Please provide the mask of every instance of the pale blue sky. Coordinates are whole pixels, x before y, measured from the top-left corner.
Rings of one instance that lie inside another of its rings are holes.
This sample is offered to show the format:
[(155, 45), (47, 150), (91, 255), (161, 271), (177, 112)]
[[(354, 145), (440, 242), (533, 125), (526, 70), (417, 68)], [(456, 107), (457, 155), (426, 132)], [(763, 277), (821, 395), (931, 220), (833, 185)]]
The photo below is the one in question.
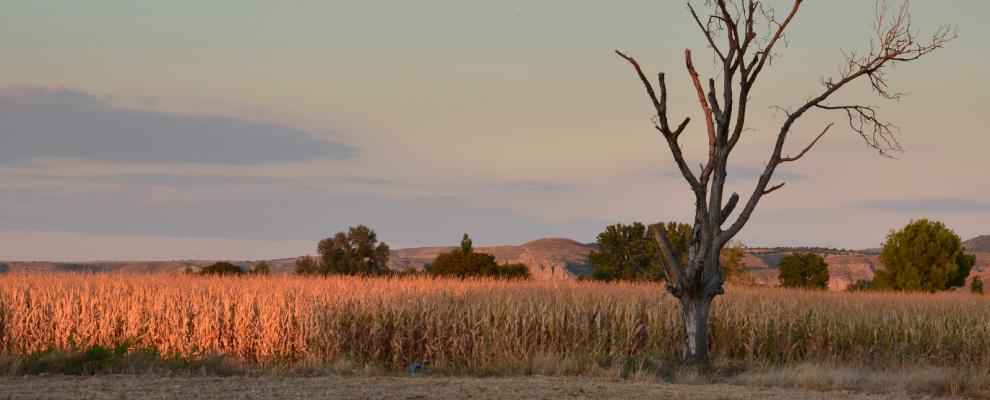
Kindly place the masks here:
[[(293, 256), (313, 251), (317, 240), (356, 223), (367, 223), (394, 247), (455, 243), (466, 230), (481, 244), (519, 243), (542, 236), (564, 236), (588, 242), (608, 223), (690, 219), (691, 198), (649, 122), (649, 105), (629, 66), (610, 53), (617, 48), (635, 54), (650, 72), (667, 71), (673, 114), (700, 117), (683, 66), (682, 49), (691, 47), (704, 74), (711, 75), (702, 40), (681, 1), (336, 1), (252, 2), (8, 1), (0, 18), (0, 87), (0, 259), (187, 258), (248, 258)], [(879, 158), (849, 130), (835, 129), (811, 155), (779, 174), (789, 185), (764, 201), (740, 238), (751, 245), (810, 244), (857, 248), (877, 246), (887, 231), (920, 217), (941, 219), (965, 238), (990, 232), (990, 184), (987, 173), (990, 135), (981, 117), (990, 99), (990, 84), (983, 71), (990, 61), (989, 2), (981, 0), (913, 1), (915, 24), (924, 31), (946, 21), (960, 26), (960, 39), (925, 60), (895, 69), (893, 85), (912, 94), (899, 102), (884, 102), (857, 86), (842, 98), (880, 105), (885, 117), (899, 124), (905, 152), (896, 161)], [(737, 151), (732, 189), (747, 193), (781, 118), (769, 106), (794, 104), (818, 90), (818, 76), (834, 74), (843, 49), (867, 46), (872, 0), (807, 1), (790, 32), (789, 44), (754, 94), (752, 133)], [(792, 148), (837, 116), (818, 114), (800, 124)], [(695, 124), (685, 135), (685, 147), (694, 160), (701, 155), (704, 135)], [(789, 2), (773, 1), (783, 11)]]

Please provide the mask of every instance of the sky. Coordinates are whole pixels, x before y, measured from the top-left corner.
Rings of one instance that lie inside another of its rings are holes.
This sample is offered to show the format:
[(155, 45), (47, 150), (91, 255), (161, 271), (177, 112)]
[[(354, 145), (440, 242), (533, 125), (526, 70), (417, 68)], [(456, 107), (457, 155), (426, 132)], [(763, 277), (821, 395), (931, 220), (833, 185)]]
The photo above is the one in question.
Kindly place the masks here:
[[(684, 48), (691, 48), (703, 78), (716, 73), (705, 43), (681, 1), (349, 1), (234, 2), (7, 1), (0, 21), (0, 189), (0, 260), (245, 259), (288, 257), (314, 253), (317, 240), (358, 224), (367, 224), (391, 247), (456, 244), (466, 231), (478, 245), (517, 244), (541, 237), (566, 237), (590, 243), (605, 226), (619, 222), (691, 220), (693, 199), (651, 123), (650, 104), (631, 68), (611, 51), (618, 48), (638, 58), (649, 74), (667, 73), (671, 119), (702, 117), (682, 60)], [(990, 60), (989, 2), (982, 0), (915, 0), (911, 5), (916, 27), (925, 33), (943, 22), (959, 26), (959, 38), (927, 58), (895, 68), (890, 76), (895, 89), (909, 93), (900, 101), (885, 101), (859, 84), (840, 94), (842, 100), (877, 105), (885, 118), (900, 126), (899, 140), (906, 151), (893, 160), (881, 157), (844, 125), (842, 115), (814, 112), (796, 126), (787, 148), (794, 153), (831, 121), (839, 123), (802, 161), (783, 166), (775, 176), (788, 185), (764, 199), (738, 238), (747, 246), (814, 245), (844, 248), (878, 247), (888, 232), (920, 217), (941, 220), (965, 239), (990, 232), (990, 135), (982, 114), (990, 100), (990, 80), (984, 72)], [(874, 2), (857, 0), (806, 1), (787, 35), (787, 46), (763, 75), (751, 100), (749, 129), (729, 162), (729, 188), (747, 197), (766, 160), (783, 117), (774, 106), (793, 107), (820, 90), (819, 77), (836, 75), (843, 51), (867, 48)], [(681, 138), (692, 166), (703, 160), (707, 138), (702, 125), (694, 121)], [(771, 1), (783, 14), (790, 2)]]

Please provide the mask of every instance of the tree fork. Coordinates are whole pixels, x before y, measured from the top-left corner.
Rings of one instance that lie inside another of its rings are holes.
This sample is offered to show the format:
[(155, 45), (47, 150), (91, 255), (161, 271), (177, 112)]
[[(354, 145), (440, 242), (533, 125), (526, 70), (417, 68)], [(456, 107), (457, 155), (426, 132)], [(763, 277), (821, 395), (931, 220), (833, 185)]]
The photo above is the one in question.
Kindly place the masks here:
[[(617, 54), (633, 66), (656, 112), (654, 126), (664, 138), (675, 163), (695, 197), (695, 214), (687, 261), (681, 264), (663, 232), (654, 232), (654, 237), (666, 261), (667, 290), (678, 299), (684, 324), (684, 361), (701, 362), (708, 360), (707, 321), (714, 298), (723, 292), (724, 273), (719, 258), (720, 251), (747, 223), (762, 197), (783, 188), (784, 183), (769, 185), (777, 166), (803, 158), (831, 128), (831, 123), (794, 156), (783, 156), (784, 146), (794, 124), (811, 110), (839, 111), (847, 115), (850, 128), (861, 136), (867, 145), (883, 154), (901, 150), (894, 136), (895, 127), (877, 117), (876, 109), (870, 106), (827, 104), (832, 95), (854, 81), (862, 79), (869, 81), (875, 93), (886, 99), (897, 99), (901, 94), (890, 91), (885, 73), (892, 65), (915, 60), (943, 46), (956, 37), (956, 29), (948, 25), (939, 26), (927, 42), (921, 41), (912, 27), (906, 4), (892, 12), (888, 0), (877, 0), (875, 35), (867, 53), (845, 52), (846, 59), (837, 79), (822, 79), (824, 89), (794, 110), (783, 109), (788, 116), (779, 130), (765, 167), (747, 201), (740, 204), (739, 194), (733, 193), (723, 205), (723, 195), (730, 155), (746, 129), (747, 102), (752, 89), (765, 66), (770, 65), (775, 57), (775, 45), (780, 44), (804, 0), (795, 0), (786, 17), (781, 22), (775, 19), (772, 8), (756, 0), (709, 0), (704, 3), (712, 11), (703, 19), (689, 2), (690, 15), (704, 35), (717, 63), (721, 63), (722, 99), (720, 104), (715, 79), (709, 79), (707, 94), (693, 62), (690, 49), (684, 49), (685, 65), (705, 119), (708, 143), (708, 159), (695, 175), (685, 158), (678, 139), (691, 120), (687, 118), (672, 130), (667, 113), (668, 94), (664, 73), (658, 73), (659, 96), (634, 57), (616, 50)], [(739, 213), (727, 228), (723, 227), (740, 205)], [(762, 39), (757, 27), (769, 26)], [(738, 94), (732, 91), (738, 83)]]

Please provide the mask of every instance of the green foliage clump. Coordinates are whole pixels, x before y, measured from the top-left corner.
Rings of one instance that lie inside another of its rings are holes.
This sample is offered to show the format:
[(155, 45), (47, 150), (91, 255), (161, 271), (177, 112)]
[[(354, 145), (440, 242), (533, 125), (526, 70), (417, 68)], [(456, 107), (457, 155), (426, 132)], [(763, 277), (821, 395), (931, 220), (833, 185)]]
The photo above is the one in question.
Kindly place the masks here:
[(239, 267), (227, 261), (222, 261), (214, 263), (203, 268), (199, 273), (202, 275), (240, 275), (245, 272)]
[(893, 231), (888, 234), (880, 258), (883, 268), (878, 271), (874, 282), (878, 288), (890, 290), (935, 292), (963, 286), (975, 262), (975, 256), (965, 254), (961, 239), (955, 233), (940, 222), (922, 219), (912, 222), (899, 231)]
[(262, 260), (256, 264), (251, 272), (252, 274), (261, 275), (270, 275), (270, 267), (266, 260)]
[(511, 279), (527, 279), (531, 278), (531, 274), (527, 265), (522, 263), (507, 263), (499, 266), (499, 277)]
[(321, 271), (319, 264), (316, 259), (310, 256), (303, 256), (295, 259), (295, 273), (303, 275), (308, 275), (320, 273)]
[(514, 279), (527, 279), (531, 277), (528, 267), (524, 264), (519, 263), (499, 265), (496, 261), (494, 256), (486, 253), (478, 253), (473, 251), (472, 241), (469, 236), (465, 233), (462, 239), (460, 248), (438, 255), (434, 261), (426, 266), (424, 272), (434, 276), (443, 276), (463, 278), (470, 277), (496, 277)]
[(978, 275), (972, 279), (970, 286), (971, 293), (983, 295), (984, 291), (984, 284), (982, 280)]
[(388, 267), (389, 247), (386, 243), (379, 243), (376, 233), (365, 225), (359, 225), (351, 228), (346, 232), (340, 231), (333, 237), (322, 240), (318, 245), (318, 251), (321, 263), (320, 267), (323, 274), (361, 275), (377, 275), (388, 274), (390, 271)]
[(318, 260), (307, 256), (296, 259), (295, 272), (299, 274), (344, 275), (383, 275), (392, 273), (388, 267), (389, 247), (385, 242), (379, 243), (376, 233), (365, 225), (358, 225), (319, 242), (317, 248), (319, 255)]
[[(655, 235), (657, 233), (665, 235), (670, 243), (672, 249), (681, 264), (686, 264), (693, 228), (688, 224), (675, 222), (657, 223), (647, 226), (639, 222), (635, 222), (629, 225), (617, 224), (609, 226), (597, 236), (598, 249), (590, 253), (589, 260), (593, 268), (592, 279), (607, 281), (627, 280), (632, 281), (662, 281), (667, 278), (664, 272), (667, 262), (659, 248)], [(746, 283), (754, 280), (745, 270), (745, 266), (742, 260), (745, 253), (745, 246), (734, 242), (725, 246), (720, 253), (720, 263), (724, 271), (726, 280)]]
[(665, 279), (663, 267), (666, 263), (653, 235), (655, 231), (666, 235), (674, 251), (682, 263), (686, 262), (691, 233), (690, 225), (673, 222), (652, 224), (648, 227), (638, 221), (629, 225), (617, 224), (609, 226), (597, 236), (598, 248), (590, 253), (589, 260), (593, 268), (592, 279), (607, 281), (632, 280), (661, 281)]
[(745, 246), (737, 242), (729, 242), (722, 250), (720, 254), (720, 264), (724, 273), (725, 280), (729, 282), (745, 284), (755, 284), (755, 279), (752, 274), (745, 270), (745, 266), (743, 259), (746, 253)]
[(827, 265), (823, 258), (816, 253), (810, 252), (803, 253), (797, 252), (786, 256), (781, 259), (779, 265), (779, 280), (782, 286), (787, 287), (820, 289), (824, 289), (828, 287), (829, 277), (829, 273)]

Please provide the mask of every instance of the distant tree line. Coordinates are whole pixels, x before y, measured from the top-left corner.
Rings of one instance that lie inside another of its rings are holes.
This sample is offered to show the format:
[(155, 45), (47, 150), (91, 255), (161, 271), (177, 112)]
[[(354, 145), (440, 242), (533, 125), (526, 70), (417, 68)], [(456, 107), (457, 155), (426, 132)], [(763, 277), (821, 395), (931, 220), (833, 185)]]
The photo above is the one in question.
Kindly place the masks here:
[[(297, 259), (295, 263), (295, 272), (304, 275), (354, 275), (367, 276), (400, 275), (388, 267), (390, 249), (386, 243), (380, 243), (375, 232), (364, 225), (358, 225), (319, 242), (317, 249), (319, 257), (304, 256)], [(464, 278), (475, 277), (490, 277), (512, 279), (526, 279), (531, 277), (528, 266), (520, 263), (497, 264), (494, 256), (486, 253), (475, 252), (471, 238), (465, 233), (462, 239), (460, 248), (439, 255), (421, 271), (410, 270), (401, 275), (422, 275)]]
[[(390, 249), (386, 243), (379, 241), (376, 232), (364, 225), (357, 225), (319, 242), (317, 246), (318, 257), (304, 256), (295, 260), (295, 273), (303, 275), (345, 275), (368, 276), (397, 275), (420, 275), (463, 278), (488, 277), (511, 279), (527, 279), (532, 277), (527, 265), (519, 263), (498, 263), (493, 255), (475, 251), (472, 239), (465, 232), (459, 247), (439, 255), (420, 271), (412, 270), (402, 273), (391, 270), (388, 265)], [(851, 291), (882, 290), (936, 292), (964, 286), (975, 263), (975, 256), (965, 253), (960, 237), (940, 222), (920, 219), (888, 234), (880, 252), (881, 268), (877, 270), (874, 279), (853, 282), (847, 289)], [(634, 222), (628, 225), (620, 223), (608, 226), (596, 238), (597, 248), (588, 255), (592, 270), (591, 279), (605, 281), (666, 281), (664, 259), (657, 243), (657, 235), (664, 235), (681, 262), (687, 262), (693, 227), (687, 224), (674, 222), (649, 224)], [(796, 249), (779, 261), (778, 280), (782, 286), (812, 289), (828, 288), (829, 276), (828, 266), (822, 255), (841, 254), (846, 250), (817, 247), (775, 247), (757, 249), (761, 252)], [(720, 252), (720, 262), (726, 281), (741, 284), (751, 284), (756, 280), (745, 268), (744, 258), (748, 249), (738, 243), (730, 243)], [(252, 269), (242, 268), (226, 260), (208, 265), (197, 272), (188, 267), (186, 272), (202, 275), (223, 275), (270, 274), (270, 265), (265, 261), (257, 262)], [(977, 276), (970, 281), (970, 292), (983, 294), (983, 281)]]
[[(849, 285), (847, 290), (882, 290), (931, 292), (948, 290), (965, 285), (976, 258), (965, 253), (960, 237), (940, 222), (921, 219), (910, 223), (900, 230), (892, 231), (887, 237), (880, 251), (881, 266), (873, 280), (860, 280)], [(639, 222), (609, 225), (596, 238), (597, 249), (590, 253), (589, 260), (592, 267), (592, 279), (606, 281), (666, 281), (664, 261), (657, 243), (656, 234), (663, 234), (682, 263), (686, 261), (692, 227), (688, 224), (672, 222), (645, 225)], [(736, 242), (725, 247), (720, 254), (720, 263), (727, 281), (737, 283), (752, 283), (755, 279), (745, 268), (743, 258), (748, 250), (757, 253), (790, 252), (779, 261), (778, 279), (781, 286), (810, 289), (826, 289), (830, 280), (828, 265), (823, 256), (855, 253), (849, 250), (821, 247), (780, 247), (748, 249)], [(983, 293), (983, 281), (975, 276), (970, 283), (972, 293)]]
[(462, 239), (460, 248), (438, 255), (433, 262), (425, 266), (424, 271), (427, 275), (464, 278), (471, 277), (494, 277), (512, 279), (527, 279), (531, 277), (528, 267), (524, 264), (518, 263), (512, 263), (498, 264), (494, 256), (486, 253), (474, 252), (472, 239), (465, 233)]

